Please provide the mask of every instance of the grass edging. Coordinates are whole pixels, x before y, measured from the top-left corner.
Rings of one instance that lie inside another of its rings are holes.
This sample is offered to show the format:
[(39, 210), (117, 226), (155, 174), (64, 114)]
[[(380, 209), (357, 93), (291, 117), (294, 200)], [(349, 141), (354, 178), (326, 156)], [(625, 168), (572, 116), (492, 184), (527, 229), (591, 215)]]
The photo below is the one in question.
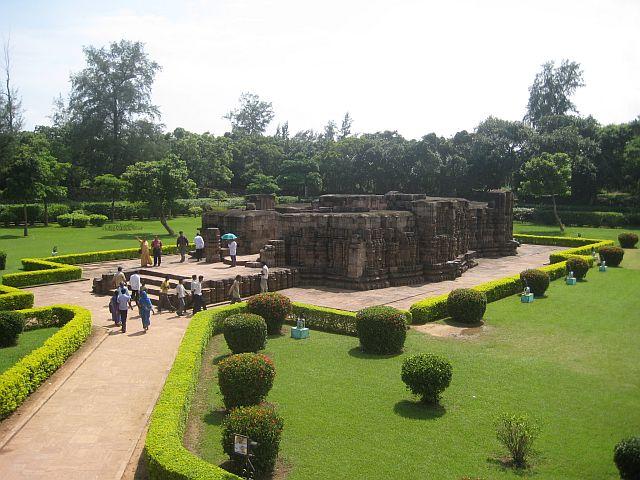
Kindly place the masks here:
[(16, 310), (25, 309), (33, 307), (34, 301), (34, 293), (21, 290), (17, 288), (5, 285), (0, 285), (0, 311), (7, 310)]
[(45, 341), (43, 345), (30, 353), (0, 375), (0, 419), (6, 417), (18, 408), (30, 394), (36, 390), (40, 384), (49, 377), (81, 346), (91, 333), (92, 323), (90, 311), (82, 307), (71, 305), (56, 305), (44, 307), (17, 310), (27, 320), (31, 319), (42, 326), (62, 325), (61, 329)]

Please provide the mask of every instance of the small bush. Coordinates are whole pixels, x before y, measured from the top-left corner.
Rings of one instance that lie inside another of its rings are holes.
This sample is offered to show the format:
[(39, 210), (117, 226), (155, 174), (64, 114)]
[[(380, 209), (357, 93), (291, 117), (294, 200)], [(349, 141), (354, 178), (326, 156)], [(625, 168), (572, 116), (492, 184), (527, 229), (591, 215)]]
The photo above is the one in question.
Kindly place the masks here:
[(487, 300), (485, 294), (476, 290), (463, 288), (461, 289), (456, 289), (450, 292), (447, 298), (447, 310), (449, 315), (454, 321), (467, 324), (474, 324), (479, 322), (483, 317), (486, 310)]
[(615, 267), (619, 266), (623, 259), (624, 255), (624, 251), (622, 248), (613, 246), (606, 246), (600, 248), (598, 252), (600, 256), (601, 260), (604, 260), (607, 266)]
[(526, 415), (502, 414), (498, 419), (496, 423), (496, 436), (498, 440), (509, 452), (514, 465), (519, 468), (527, 466), (527, 459), (531, 453), (533, 443), (538, 434), (538, 428)]
[(57, 223), (58, 223), (60, 227), (68, 227), (72, 225), (74, 216), (71, 214), (62, 214), (57, 217)]
[(267, 404), (258, 405), (233, 409), (223, 423), (222, 428), (222, 444), (224, 452), (241, 468), (244, 457), (234, 454), (234, 435), (239, 434), (247, 436), (253, 441), (257, 442), (257, 446), (251, 450), (255, 457), (251, 460), (258, 474), (262, 475), (270, 473), (274, 469), (279, 449), (280, 440), (284, 424), (282, 418), (278, 415), (274, 406)]
[(394, 354), (402, 351), (406, 337), (406, 332), (407, 328), (405, 314), (399, 310), (392, 307), (384, 306), (373, 306), (362, 309), (356, 313), (356, 329), (362, 350), (367, 353), (378, 354)]
[(621, 479), (626, 480), (636, 480), (640, 479), (640, 437), (632, 437), (622, 440), (615, 446), (614, 453), (614, 461), (618, 469)]
[(264, 319), (257, 314), (240, 314), (232, 315), (226, 318), (223, 323), (223, 334), (229, 348), (233, 353), (255, 352), (265, 348), (267, 333), (267, 325)]
[(449, 385), (452, 377), (452, 366), (447, 360), (439, 356), (431, 354), (417, 354), (409, 357), (404, 360), (402, 365), (401, 376), (402, 380), (413, 394), (420, 396), (423, 403), (437, 404), (441, 394)]
[(261, 316), (267, 322), (267, 331), (269, 335), (279, 334), (283, 324), (288, 315), (292, 312), (292, 305), (289, 298), (281, 294), (273, 292), (259, 294), (252, 297), (247, 301), (247, 308), (249, 312)]
[(586, 259), (579, 257), (570, 257), (566, 262), (566, 272), (568, 273), (572, 271), (576, 279), (583, 279), (588, 272), (590, 267), (589, 263)]
[(88, 215), (86, 215), (78, 213), (75, 213), (71, 215), (73, 216), (72, 223), (73, 227), (80, 228), (85, 228), (89, 224), (90, 218)]
[(262, 402), (272, 387), (275, 374), (275, 369), (271, 360), (266, 355), (251, 353), (240, 353), (226, 358), (218, 363), (218, 382), (225, 406), (228, 410), (238, 406), (254, 405)]
[(108, 217), (104, 215), (98, 214), (92, 214), (89, 216), (89, 220), (90, 224), (94, 226), (101, 227), (108, 221)]
[(634, 248), (638, 241), (638, 235), (634, 233), (626, 232), (618, 235), (618, 240), (622, 248)]
[(49, 206), (48, 213), (49, 221), (57, 221), (57, 218), (61, 215), (69, 213), (69, 207), (64, 204), (53, 204)]
[(6, 261), (7, 255), (5, 251), (1, 251), (0, 249), (0, 270), (4, 270), (6, 267)]
[(0, 348), (12, 346), (17, 344), (18, 337), (24, 328), (24, 321), (23, 316), (18, 313), (10, 311), (0, 311)]
[(131, 231), (140, 230), (141, 227), (137, 224), (132, 222), (120, 222), (116, 223), (110, 223), (103, 226), (103, 230), (108, 231)]
[(190, 216), (198, 217), (202, 215), (203, 211), (203, 208), (200, 206), (190, 206), (188, 210)]
[(537, 269), (529, 269), (520, 273), (520, 278), (526, 286), (530, 287), (532, 293), (536, 296), (543, 296), (545, 292), (548, 288), (550, 283), (550, 277), (547, 272)]

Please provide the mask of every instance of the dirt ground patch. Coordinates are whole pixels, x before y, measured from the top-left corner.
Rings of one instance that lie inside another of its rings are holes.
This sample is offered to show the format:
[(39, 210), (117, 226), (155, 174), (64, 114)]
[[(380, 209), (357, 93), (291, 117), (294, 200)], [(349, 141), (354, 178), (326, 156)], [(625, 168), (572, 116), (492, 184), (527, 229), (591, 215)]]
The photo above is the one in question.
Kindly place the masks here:
[(466, 326), (443, 323), (430, 323), (422, 325), (418, 325), (410, 327), (417, 331), (438, 337), (450, 337), (462, 339), (469, 338), (473, 338), (488, 332), (488, 331), (492, 329), (485, 324), (474, 326)]

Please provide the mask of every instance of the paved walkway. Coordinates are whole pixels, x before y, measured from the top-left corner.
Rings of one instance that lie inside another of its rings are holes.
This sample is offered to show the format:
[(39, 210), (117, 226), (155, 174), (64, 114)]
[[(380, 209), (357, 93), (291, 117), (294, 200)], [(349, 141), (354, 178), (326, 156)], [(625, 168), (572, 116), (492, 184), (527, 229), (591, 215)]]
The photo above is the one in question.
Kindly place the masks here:
[[(84, 306), (92, 311), (94, 325), (103, 336), (97, 340), (93, 337), (93, 346), (80, 351), (57, 373), (69, 376), (55, 382), (47, 382), (7, 421), (19, 424), (14, 429), (6, 429), (7, 422), (0, 423), (0, 480), (18, 479), (121, 479), (130, 462), (138, 462), (136, 446), (145, 429), (149, 416), (171, 366), (189, 319), (168, 313), (153, 316), (150, 331), (145, 334), (137, 314), (129, 320), (127, 334), (122, 334), (112, 325), (107, 307), (108, 297), (92, 295), (90, 280), (32, 288), (37, 306), (59, 303), (69, 303)], [(538, 266), (548, 261), (549, 247), (523, 246), (519, 256), (493, 260), (481, 259), (479, 265), (455, 281), (412, 287), (400, 287), (364, 292), (339, 291), (330, 289), (295, 288), (282, 291), (294, 299), (320, 305), (356, 310), (366, 305), (383, 303), (405, 308), (419, 298), (444, 292), (456, 287), (472, 285), (517, 272), (529, 266)], [(160, 270), (201, 274), (208, 278), (222, 278), (248, 272), (246, 267), (230, 268), (221, 264), (181, 264), (173, 257), (167, 257)], [(140, 265), (135, 261), (123, 261), (84, 266), (85, 276), (94, 276), (124, 263), (126, 267)], [(43, 398), (38, 404), (33, 397)]]

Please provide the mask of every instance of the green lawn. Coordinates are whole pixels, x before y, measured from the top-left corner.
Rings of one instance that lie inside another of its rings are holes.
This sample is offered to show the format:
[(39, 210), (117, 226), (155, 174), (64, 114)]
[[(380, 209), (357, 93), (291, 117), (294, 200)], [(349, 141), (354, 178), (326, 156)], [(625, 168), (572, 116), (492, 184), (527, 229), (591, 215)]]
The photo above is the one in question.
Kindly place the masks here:
[(614, 240), (618, 246), (618, 234), (625, 232), (633, 232), (640, 235), (640, 228), (633, 227), (617, 228), (576, 227), (566, 227), (563, 235), (557, 226), (542, 225), (522, 222), (514, 222), (514, 233), (538, 235), (564, 236), (571, 237), (577, 237), (579, 233), (582, 237), (607, 240)]
[[(108, 231), (101, 227), (74, 228), (70, 227), (63, 228), (55, 224), (48, 227), (38, 226), (29, 228), (29, 237), (22, 237), (22, 227), (0, 228), (0, 250), (7, 252), (7, 269), (0, 274), (14, 272), (21, 268), (20, 259), (26, 257), (45, 257), (50, 255), (53, 246), (57, 246), (59, 254), (76, 253), (92, 251), (125, 248), (133, 248), (139, 245), (134, 237), (144, 235), (150, 237), (158, 233), (165, 243), (175, 242), (174, 238), (169, 236), (158, 220), (135, 220), (127, 223), (135, 223), (139, 228), (134, 231), (117, 232)], [(197, 217), (178, 217), (169, 221), (170, 226), (177, 232), (182, 229), (191, 240), (195, 235), (196, 229), (201, 226), (201, 219)]]
[[(521, 304), (516, 295), (489, 305), (485, 317), (489, 330), (478, 338), (464, 340), (436, 338), (413, 331), (408, 336), (404, 354), (389, 358), (369, 357), (358, 352), (357, 339), (313, 331), (310, 340), (294, 341), (285, 336), (269, 340), (266, 353), (273, 358), (278, 372), (268, 400), (277, 404), (285, 424), (280, 454), (291, 468), (288, 480), (327, 478), (373, 479), (459, 479), (465, 476), (486, 479), (518, 478), (523, 475), (538, 479), (618, 479), (612, 458), (614, 444), (625, 436), (640, 433), (640, 324), (636, 315), (640, 308), (640, 271), (628, 268), (627, 263), (638, 265), (639, 250), (628, 250), (623, 266), (604, 273), (591, 269), (586, 281), (570, 288), (561, 281), (552, 282), (547, 298), (537, 300), (532, 304)], [(428, 351), (448, 357), (454, 368), (453, 382), (444, 394), (441, 408), (426, 408), (416, 403), (400, 379), (400, 366), (405, 355)], [(495, 439), (493, 421), (498, 412), (527, 412), (540, 422), (541, 432), (532, 469), (524, 474), (504, 468), (497, 459), (505, 453)], [(212, 386), (193, 404), (208, 402), (208, 412), (199, 416), (203, 429), (197, 449), (205, 459), (218, 464), (225, 458), (220, 447), (220, 415), (211, 410), (221, 404), (214, 377), (203, 384)], [(225, 342), (215, 338), (218, 351), (211, 354), (227, 353)], [(592, 236), (591, 230), (581, 229), (585, 236)]]
[(12, 347), (0, 348), (0, 374), (13, 365), (20, 359), (39, 347), (51, 336), (59, 330), (59, 326), (32, 330), (20, 334), (17, 345)]

